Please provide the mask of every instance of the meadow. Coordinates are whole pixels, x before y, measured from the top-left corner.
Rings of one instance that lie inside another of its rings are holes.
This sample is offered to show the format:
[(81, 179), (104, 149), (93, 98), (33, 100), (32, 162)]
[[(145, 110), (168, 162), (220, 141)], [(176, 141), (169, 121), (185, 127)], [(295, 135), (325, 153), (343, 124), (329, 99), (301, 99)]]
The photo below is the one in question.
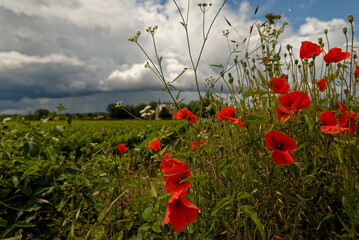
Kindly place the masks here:
[[(148, 35), (144, 36), (139, 32), (128, 40), (138, 46), (148, 59), (146, 66), (163, 83), (163, 90), (169, 94), (177, 111), (175, 121), (151, 121), (145, 120), (117, 121), (29, 122), (20, 117), (1, 123), (0, 180), (0, 238), (16, 239), (359, 239), (359, 144), (357, 123), (359, 118), (358, 85), (359, 66), (354, 40), (354, 16), (347, 17), (351, 29), (343, 28), (346, 46), (331, 46), (329, 38), (302, 41), (299, 52), (295, 52), (292, 45), (281, 46), (277, 43), (287, 24), (281, 21), (281, 15), (267, 14), (265, 21), (248, 26), (249, 32), (258, 38), (252, 48), (238, 42), (229, 40), (229, 30), (223, 33), (230, 50), (227, 62), (212, 66), (219, 74), (205, 80), (207, 88), (205, 92), (200, 89), (199, 66), (211, 28), (226, 1), (217, 9), (211, 20), (203, 17), (202, 40), (197, 56), (192, 50), (188, 29), (189, 9), (185, 10), (174, 0), (188, 44), (190, 64), (178, 77), (166, 76), (162, 70), (165, 56), (159, 55), (156, 43), (156, 33), (160, 28), (156, 26), (147, 28)], [(201, 105), (195, 112), (181, 107), (181, 94), (174, 85), (186, 71), (191, 71)], [(153, 49), (145, 49), (141, 44), (141, 37), (147, 37), (153, 42)], [(198, 6), (205, 16), (211, 6), (201, 2)], [(227, 27), (231, 29), (231, 23), (227, 20)], [(329, 32), (323, 28), (324, 37)], [(123, 107), (119, 102), (116, 107)]]

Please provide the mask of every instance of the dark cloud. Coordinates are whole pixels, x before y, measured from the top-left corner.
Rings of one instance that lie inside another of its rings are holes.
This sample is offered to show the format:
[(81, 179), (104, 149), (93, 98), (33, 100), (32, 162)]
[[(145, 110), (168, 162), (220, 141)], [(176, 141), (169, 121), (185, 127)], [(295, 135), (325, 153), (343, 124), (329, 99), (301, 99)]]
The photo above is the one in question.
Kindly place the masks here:
[[(70, 112), (104, 111), (108, 103), (123, 100), (127, 104), (152, 101), (160, 98), (166, 100), (166, 93), (159, 91), (163, 85), (149, 69), (144, 69), (146, 58), (134, 43), (126, 40), (139, 30), (143, 31), (139, 41), (150, 57), (154, 59), (153, 45), (150, 37), (145, 31), (146, 26), (160, 25), (156, 35), (156, 43), (163, 60), (163, 69), (167, 82), (175, 79), (182, 71), (184, 67), (191, 67), (183, 27), (179, 24), (180, 18), (175, 7), (170, 1), (162, 0), (73, 0), (59, 1), (37, 0), (14, 0), (12, 1), (0, 1), (0, 82), (0, 113), (25, 113), (42, 107), (51, 110), (60, 102), (68, 106)], [(203, 80), (212, 75), (219, 75), (208, 65), (213, 64), (225, 63), (229, 54), (222, 31), (229, 26), (220, 16), (212, 29), (211, 37), (207, 43), (198, 74), (200, 83), (200, 89), (204, 89)], [(234, 28), (239, 29), (230, 37), (237, 40), (249, 33), (243, 26), (251, 26), (253, 9), (247, 0), (237, 5), (231, 5), (222, 12), (231, 22)], [(198, 56), (203, 35), (197, 31), (201, 28), (201, 13), (198, 8), (197, 2), (193, 1), (191, 6), (199, 11), (191, 11), (190, 40), (195, 61)], [(185, 95), (189, 100), (196, 98), (193, 71), (189, 70), (173, 84), (179, 89), (189, 91)], [(303, 29), (310, 33), (316, 19), (308, 20)], [(300, 32), (290, 32), (288, 36), (296, 41), (303, 39)], [(221, 1), (214, 1), (211, 10), (207, 14), (208, 20)], [(317, 26), (328, 24), (318, 20)], [(186, 8), (188, 4), (180, 3), (182, 9)], [(250, 41), (255, 41), (257, 36), (253, 36)], [(333, 21), (333, 25), (338, 26), (337, 21)]]

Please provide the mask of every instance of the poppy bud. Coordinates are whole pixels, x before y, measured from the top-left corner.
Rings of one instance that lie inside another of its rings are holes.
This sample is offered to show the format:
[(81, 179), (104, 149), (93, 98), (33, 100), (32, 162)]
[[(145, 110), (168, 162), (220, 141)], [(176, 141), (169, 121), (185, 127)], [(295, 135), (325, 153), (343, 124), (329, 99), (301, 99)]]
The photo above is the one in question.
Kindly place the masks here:
[(298, 86), (297, 82), (298, 81), (294, 82), (293, 86), (292, 91), (297, 91), (297, 84)]
[(343, 32), (346, 36), (347, 32), (347, 28), (345, 26), (343, 29)]
[(224, 77), (224, 72), (222, 70), (220, 73), (221, 77)]
[(234, 79), (233, 78), (231, 74), (232, 73), (228, 73), (228, 78), (229, 76), (228, 82), (231, 84), (233, 84)]
[(316, 53), (312, 53), (312, 59), (314, 60), (316, 57)]
[(354, 53), (353, 58), (356, 59), (357, 57), (356, 53), (355, 55)]
[(248, 59), (248, 55), (249, 55), (247, 51), (245, 54), (246, 59), (247, 57)]
[(284, 57), (287, 57), (287, 53), (284, 53)]
[(269, 84), (272, 89), (273, 85), (273, 80), (270, 80), (269, 83)]
[(288, 44), (287, 43), (286, 47), (288, 51), (290, 50), (291, 46)]
[(346, 95), (349, 95), (350, 93), (350, 91), (346, 86), (343, 90)]
[(352, 15), (350, 15), (348, 16), (348, 20), (351, 24), (352, 23), (354, 19)]
[(322, 42), (322, 38), (318, 38), (318, 42), (321, 46)]
[(324, 29), (324, 33), (327, 34), (328, 32), (328, 30), (326, 29)]
[(298, 60), (296, 58), (295, 62), (296, 66), (298, 64)]

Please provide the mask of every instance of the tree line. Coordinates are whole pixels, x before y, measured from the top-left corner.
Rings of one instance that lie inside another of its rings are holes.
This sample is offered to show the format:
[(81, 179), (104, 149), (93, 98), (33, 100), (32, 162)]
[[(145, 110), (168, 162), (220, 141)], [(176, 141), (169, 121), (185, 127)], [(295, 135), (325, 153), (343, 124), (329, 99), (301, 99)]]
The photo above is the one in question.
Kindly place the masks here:
[[(134, 116), (140, 118), (141, 116), (140, 110), (141, 111), (147, 106), (151, 106), (150, 110), (156, 110), (157, 104), (158, 104), (155, 100), (147, 104), (143, 103), (136, 105), (124, 105), (123, 108), (118, 108), (115, 103), (112, 103), (107, 106), (106, 112), (88, 113), (72, 113), (74, 114), (67, 113), (61, 114), (59, 118), (66, 118), (70, 117), (73, 119), (89, 120), (98, 119), (104, 119), (108, 120), (115, 119), (133, 119)], [(41, 108), (32, 113), (30, 113), (23, 115), (27, 120), (40, 120), (47, 117), (51, 113), (49, 110)], [(179, 104), (181, 108), (186, 108), (195, 114), (199, 114), (200, 110), (200, 101), (192, 101), (187, 104), (183, 103)], [(159, 112), (159, 117), (162, 119), (172, 119), (172, 116), (166, 108), (162, 108), (162, 111)], [(11, 117), (14, 115), (0, 115), (0, 119), (3, 119), (7, 117)], [(210, 104), (205, 102), (204, 102), (203, 110), (204, 112), (206, 107)], [(154, 116), (151, 118), (154, 119)], [(101, 118), (97, 117), (101, 116)]]

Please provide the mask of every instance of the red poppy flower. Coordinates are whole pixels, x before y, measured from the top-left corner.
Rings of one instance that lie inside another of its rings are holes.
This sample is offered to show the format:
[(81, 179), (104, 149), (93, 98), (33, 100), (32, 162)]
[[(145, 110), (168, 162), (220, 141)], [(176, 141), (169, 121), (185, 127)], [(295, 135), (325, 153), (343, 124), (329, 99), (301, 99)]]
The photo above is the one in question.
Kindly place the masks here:
[(163, 160), (166, 160), (172, 156), (172, 154), (168, 153), (167, 153), (163, 155)]
[(289, 92), (290, 88), (290, 87), (286, 80), (281, 78), (272, 78), (268, 83), (268, 87), (272, 89), (275, 93), (286, 94)]
[(236, 111), (233, 106), (227, 106), (229, 107), (224, 107), (218, 112), (216, 117), (219, 119), (223, 121), (229, 120), (233, 122), (234, 123), (239, 123), (240, 120), (239, 119), (235, 117)]
[(309, 96), (304, 92), (300, 91), (296, 91), (289, 93), (282, 96), (278, 98), (278, 103), (288, 110), (293, 110), (300, 111), (300, 109), (309, 107), (311, 104)]
[(119, 144), (118, 146), (118, 150), (120, 153), (124, 153), (123, 152), (128, 150), (126, 146), (121, 144)]
[(295, 116), (295, 114), (294, 110), (289, 110), (283, 107), (278, 107), (277, 109), (276, 107), (277, 117), (281, 122), (284, 121), (291, 116), (292, 116), (293, 120)]
[(359, 74), (359, 66), (356, 66), (355, 69), (356, 75), (358, 78)]
[(279, 165), (284, 165), (289, 164), (295, 161), (295, 158), (291, 152), (292, 151), (296, 149), (296, 144), (294, 140), (288, 136), (278, 131), (272, 131), (268, 132), (265, 137), (267, 148), (272, 151), (273, 149), (272, 158), (275, 163)]
[(316, 56), (320, 55), (322, 52), (322, 51), (321, 47), (317, 44), (313, 43), (309, 41), (303, 41), (300, 50), (300, 57), (301, 59), (306, 58), (312, 58), (313, 53), (315, 53)]
[(317, 86), (322, 93), (327, 87), (327, 81), (324, 77), (323, 79), (318, 80), (316, 86), (317, 84)]
[[(229, 120), (234, 123), (239, 123), (241, 127), (245, 128), (248, 125), (244, 124), (244, 118), (238, 119), (240, 118), (235, 117), (236, 111), (233, 106), (227, 106), (229, 107), (224, 107), (217, 113), (216, 117), (221, 120), (224, 121)], [(240, 110), (239, 110), (240, 112), (242, 111)]]
[(340, 48), (331, 48), (328, 53), (324, 56), (324, 61), (327, 63), (333, 62), (336, 63), (346, 59), (350, 58), (351, 54), (348, 52), (342, 52), (342, 49)]
[(190, 202), (190, 201), (183, 197), (186, 193), (187, 192), (183, 191), (181, 193), (173, 195), (167, 204), (167, 209), (165, 218), (162, 224), (166, 224), (171, 223), (174, 231), (181, 231), (185, 229), (186, 225), (194, 222), (196, 216), (199, 212), (199, 208)]
[(337, 134), (337, 133), (346, 131), (350, 128), (345, 127), (345, 124), (346, 126), (348, 120), (343, 113), (339, 117), (339, 126), (338, 124), (338, 120), (336, 117), (334, 112), (325, 110), (324, 111), (321, 115), (320, 120), (322, 125), (321, 130), (323, 133), (332, 134)]
[(147, 147), (148, 148), (150, 148), (156, 151), (158, 151), (162, 145), (162, 143), (160, 146), (159, 140), (160, 140), (159, 136), (158, 138), (150, 143)]
[[(359, 114), (358, 113), (354, 113), (352, 112), (348, 113), (347, 109), (345, 107), (341, 102), (337, 101), (338, 107), (339, 105), (338, 110), (340, 110), (342, 113), (343, 114), (339, 116), (339, 122), (344, 122), (343, 126), (344, 128), (348, 128), (348, 130), (343, 131), (343, 133), (348, 134), (354, 134), (356, 130), (356, 124), (355, 120), (359, 117)], [(349, 118), (348, 116), (349, 114)], [(350, 128), (350, 132), (349, 130)]]
[(190, 121), (190, 122), (195, 124), (197, 121), (197, 117), (190, 111), (186, 109), (182, 109), (180, 110), (175, 114), (173, 115), (175, 116), (177, 120), (186, 120)]
[(206, 143), (202, 140), (198, 140), (200, 141), (192, 141), (191, 145), (189, 146), (193, 149), (196, 149), (200, 146), (205, 144)]
[[(190, 169), (188, 165), (183, 163), (177, 159), (163, 159), (163, 163), (160, 164), (161, 171), (163, 172), (163, 179), (166, 183), (165, 189), (167, 193), (171, 194), (172, 195), (179, 192), (183, 191), (187, 189), (191, 186), (191, 182), (180, 182), (184, 179), (188, 178), (190, 173), (189, 170)], [(164, 162), (164, 167), (163, 165)]]

